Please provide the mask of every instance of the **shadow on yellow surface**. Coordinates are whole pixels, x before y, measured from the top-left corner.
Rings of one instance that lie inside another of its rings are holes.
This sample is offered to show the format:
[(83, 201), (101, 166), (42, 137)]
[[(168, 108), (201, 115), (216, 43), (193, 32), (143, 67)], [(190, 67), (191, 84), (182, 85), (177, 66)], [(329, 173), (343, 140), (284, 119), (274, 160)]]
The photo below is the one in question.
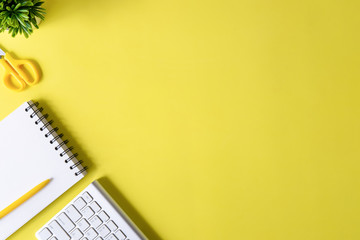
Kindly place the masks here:
[(100, 182), (109, 193), (112, 197), (120, 206), (130, 218), (140, 229), (147, 237), (148, 238), (152, 240), (160, 240), (162, 239), (155, 231), (146, 221), (124, 196), (115, 186), (108, 177), (101, 177), (101, 178), (97, 180)]

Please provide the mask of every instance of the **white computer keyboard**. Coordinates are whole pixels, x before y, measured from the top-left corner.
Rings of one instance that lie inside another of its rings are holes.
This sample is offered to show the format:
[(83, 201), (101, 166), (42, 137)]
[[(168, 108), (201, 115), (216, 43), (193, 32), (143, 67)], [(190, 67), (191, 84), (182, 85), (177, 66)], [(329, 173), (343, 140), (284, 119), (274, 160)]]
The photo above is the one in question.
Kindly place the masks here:
[(36, 237), (41, 240), (126, 240), (143, 240), (147, 239), (115, 202), (98, 181), (95, 181), (87, 187), (55, 216), (36, 233)]

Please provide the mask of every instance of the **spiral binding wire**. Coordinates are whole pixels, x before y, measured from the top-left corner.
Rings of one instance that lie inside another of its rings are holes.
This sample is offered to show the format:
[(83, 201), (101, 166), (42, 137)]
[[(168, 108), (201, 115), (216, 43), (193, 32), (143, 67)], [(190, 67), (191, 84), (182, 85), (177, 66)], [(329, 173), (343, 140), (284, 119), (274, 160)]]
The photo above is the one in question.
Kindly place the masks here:
[[(25, 107), (25, 112), (28, 112), (30, 109), (34, 111), (30, 114), (30, 118), (35, 118), (33, 117), (38, 116), (38, 118), (35, 122), (36, 126), (37, 125), (42, 122), (43, 122), (43, 120), (47, 119), (49, 115), (45, 114), (39, 117), (38, 114), (39, 113), (43, 111), (42, 107), (34, 109), (33, 107), (36, 107), (40, 104), (37, 102), (32, 102), (26, 109)], [(63, 135), (62, 133), (54, 137), (50, 140), (50, 144), (54, 144), (57, 140), (61, 139), (62, 141), (54, 148), (57, 152), (62, 146), (66, 145), (69, 141), (66, 139), (67, 140), (62, 140)], [(48, 131), (44, 136), (47, 138), (51, 136), (54, 136), (52, 135), (60, 129), (56, 127)], [(72, 151), (74, 146), (70, 146), (62, 152), (60, 153), (60, 157), (64, 157), (67, 153)], [(53, 119), (49, 121), (45, 122), (43, 126), (40, 129), (40, 131), (44, 131), (49, 126), (53, 123)], [(68, 168), (72, 170), (83, 163), (83, 160), (79, 160)], [(72, 155), (67, 158), (64, 162), (69, 163), (70, 161), (78, 156), (78, 153), (72, 153)], [(76, 172), (75, 171), (75, 176), (77, 176), (88, 169), (88, 168), (89, 167), (85, 166), (80, 170)]]

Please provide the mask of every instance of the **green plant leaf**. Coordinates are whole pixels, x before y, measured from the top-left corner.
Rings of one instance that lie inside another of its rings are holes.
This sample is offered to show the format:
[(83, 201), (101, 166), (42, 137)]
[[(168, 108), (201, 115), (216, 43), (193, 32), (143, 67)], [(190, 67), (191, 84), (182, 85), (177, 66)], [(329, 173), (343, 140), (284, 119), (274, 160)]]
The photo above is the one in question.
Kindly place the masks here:
[(39, 28), (35, 18), (37, 17), (43, 20), (46, 13), (45, 9), (42, 6), (45, 1), (39, 0), (0, 0), (0, 32), (9, 31), (7, 32), (13, 36), (23, 34), (27, 38), (33, 32), (33, 28)]
[(15, 10), (17, 10), (20, 6), (21, 8), (21, 3), (18, 3), (14, 9)]

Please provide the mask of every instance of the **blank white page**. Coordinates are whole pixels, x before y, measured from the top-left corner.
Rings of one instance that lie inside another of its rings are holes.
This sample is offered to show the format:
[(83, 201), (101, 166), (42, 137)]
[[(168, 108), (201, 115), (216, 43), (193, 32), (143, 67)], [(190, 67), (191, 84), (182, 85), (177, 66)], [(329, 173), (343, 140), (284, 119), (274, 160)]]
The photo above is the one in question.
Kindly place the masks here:
[[(44, 116), (31, 100), (22, 105), (0, 122), (0, 211), (2, 210), (44, 180), (51, 178), (50, 183), (28, 200), (6, 216), (0, 219), (0, 240), (5, 239), (27, 222), (82, 178), (86, 173), (81, 165), (76, 166), (72, 171), (70, 167), (79, 161), (74, 156), (68, 164), (64, 161), (74, 155), (71, 150), (63, 156), (59, 155), (68, 148), (65, 144), (58, 150), (54, 148), (63, 142), (60, 138), (51, 145), (50, 140), (57, 136), (56, 132), (46, 138), (44, 135), (53, 129), (49, 124), (43, 131), (39, 131), (41, 127), (48, 123), (44, 117), (37, 126), (35, 122)], [(28, 113), (24, 110), (28, 108)], [(33, 114), (33, 119), (29, 116)]]

